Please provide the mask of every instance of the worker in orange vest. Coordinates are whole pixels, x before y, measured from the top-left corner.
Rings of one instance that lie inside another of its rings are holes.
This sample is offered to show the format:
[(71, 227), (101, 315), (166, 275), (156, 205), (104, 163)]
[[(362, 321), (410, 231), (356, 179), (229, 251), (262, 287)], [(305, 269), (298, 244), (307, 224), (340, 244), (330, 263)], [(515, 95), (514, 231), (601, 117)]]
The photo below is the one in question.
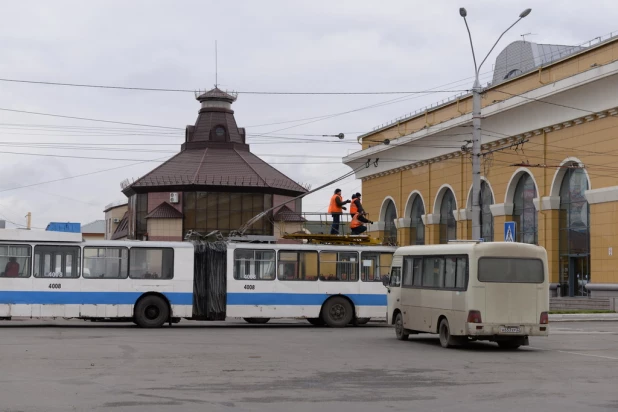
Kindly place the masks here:
[(359, 235), (363, 233), (367, 230), (367, 227), (362, 223), (374, 223), (365, 218), (366, 213), (357, 213), (353, 218), (350, 224), (351, 231), (352, 235)]
[(328, 210), (328, 213), (332, 215), (333, 220), (330, 233), (331, 235), (335, 234), (339, 234), (340, 222), (340, 218), (343, 212), (347, 208), (343, 207), (351, 201), (349, 200), (343, 201), (341, 193), (341, 189), (336, 189), (333, 196), (331, 198)]
[(357, 194), (352, 195), (352, 201), (350, 207), (350, 215), (352, 218), (358, 213), (365, 213), (365, 211), (361, 203), (361, 194), (359, 193), (355, 193)]

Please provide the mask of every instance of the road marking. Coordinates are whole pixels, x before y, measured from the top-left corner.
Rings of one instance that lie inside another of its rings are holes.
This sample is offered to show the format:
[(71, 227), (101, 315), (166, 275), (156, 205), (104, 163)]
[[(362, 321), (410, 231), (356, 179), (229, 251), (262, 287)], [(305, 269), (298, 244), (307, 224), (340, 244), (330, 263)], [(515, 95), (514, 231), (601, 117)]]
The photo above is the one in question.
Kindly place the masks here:
[(602, 359), (618, 360), (618, 357), (605, 356), (601, 355), (597, 355), (589, 354), (574, 352), (559, 350), (546, 349), (537, 347), (529, 346), (526, 347), (528, 348), (543, 351), (554, 351), (562, 353), (571, 354), (589, 357), (604, 358)]
[(618, 357), (614, 357), (598, 355), (588, 354), (574, 352), (558, 350), (558, 352), (564, 353), (577, 355), (591, 357), (601, 358), (605, 359), (618, 360)]
[(616, 332), (606, 331), (590, 331), (560, 330), (553, 330), (550, 332), (552, 335), (556, 335), (577, 334), (591, 334), (589, 335), (598, 334), (616, 334)]

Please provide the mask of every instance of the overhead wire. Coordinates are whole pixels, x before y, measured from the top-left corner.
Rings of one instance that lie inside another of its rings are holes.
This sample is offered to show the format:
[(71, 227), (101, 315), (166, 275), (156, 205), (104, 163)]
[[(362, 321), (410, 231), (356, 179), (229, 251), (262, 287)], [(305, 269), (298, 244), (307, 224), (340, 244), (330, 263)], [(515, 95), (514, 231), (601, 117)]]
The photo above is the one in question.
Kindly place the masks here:
[[(53, 86), (78, 87), (84, 88), (111, 89), (131, 91), (177, 92), (190, 93), (199, 93), (199, 90), (193, 89), (154, 88), (129, 86), (123, 86), (103, 85), (80, 83), (69, 83), (45, 81), (39, 81), (24, 79), (18, 79), (0, 78), (2, 82), (20, 83)], [(377, 95), (400, 94), (415, 94), (426, 93), (426, 91), (373, 91), (351, 92), (323, 92), (295, 91), (291, 92), (271, 91), (234, 91), (234, 93), (241, 94), (268, 95), (359, 95)], [(444, 90), (448, 93), (462, 91), (460, 90)]]

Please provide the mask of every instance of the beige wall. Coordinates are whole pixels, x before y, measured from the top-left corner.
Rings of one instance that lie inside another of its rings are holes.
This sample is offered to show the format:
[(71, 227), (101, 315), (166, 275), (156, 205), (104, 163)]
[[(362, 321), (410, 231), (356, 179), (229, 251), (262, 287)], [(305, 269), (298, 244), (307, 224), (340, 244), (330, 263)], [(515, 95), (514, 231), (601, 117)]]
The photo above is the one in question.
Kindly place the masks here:
[(302, 223), (294, 222), (274, 222), (274, 235), (277, 240), (277, 243), (281, 243), (292, 244), (302, 243), (302, 241), (283, 239), (283, 235), (287, 234), (295, 233), (303, 230), (303, 226)]
[(115, 207), (107, 210), (105, 213), (106, 228), (106, 232), (104, 238), (110, 241), (112, 235), (118, 226), (118, 223), (114, 223), (114, 219), (118, 219), (120, 221), (129, 208), (126, 204), (121, 206)]
[(105, 234), (101, 234), (97, 233), (93, 234), (83, 233), (82, 236), (84, 240), (101, 240), (105, 239)]
[(148, 240), (153, 241), (159, 240), (160, 241), (182, 241), (182, 219), (178, 218), (174, 219), (154, 219), (152, 218), (147, 220)]

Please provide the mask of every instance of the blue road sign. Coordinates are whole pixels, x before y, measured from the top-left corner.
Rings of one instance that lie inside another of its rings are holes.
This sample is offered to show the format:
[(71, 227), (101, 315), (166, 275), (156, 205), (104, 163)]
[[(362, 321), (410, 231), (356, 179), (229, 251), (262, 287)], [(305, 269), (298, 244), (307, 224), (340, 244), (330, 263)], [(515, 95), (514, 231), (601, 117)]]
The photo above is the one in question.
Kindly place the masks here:
[(516, 232), (516, 222), (512, 221), (510, 221), (504, 223), (504, 241), (507, 242), (515, 242)]

